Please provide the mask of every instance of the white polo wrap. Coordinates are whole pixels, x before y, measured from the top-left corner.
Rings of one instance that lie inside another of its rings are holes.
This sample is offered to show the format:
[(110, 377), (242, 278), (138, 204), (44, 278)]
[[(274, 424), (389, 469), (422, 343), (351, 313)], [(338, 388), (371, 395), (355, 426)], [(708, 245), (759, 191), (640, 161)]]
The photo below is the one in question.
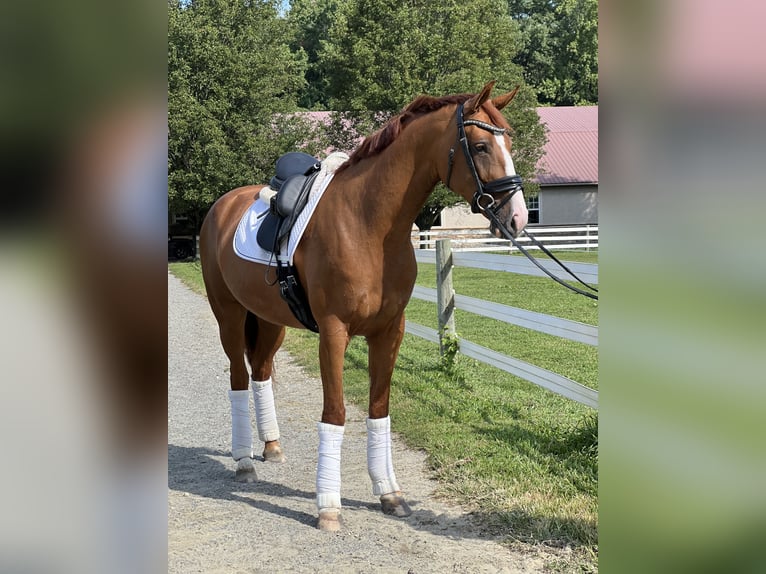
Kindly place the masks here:
[(319, 448), (316, 485), (317, 495), (317, 505), (319, 510), (331, 508), (341, 509), (340, 489), (341, 485), (341, 450), (345, 427), (318, 422)]
[(228, 390), (231, 404), (232, 428), (232, 456), (235, 461), (244, 458), (252, 458), (253, 454), (252, 431), (249, 404), (249, 397), (250, 391), (247, 389), (243, 390)]
[(373, 494), (381, 495), (399, 491), (400, 489), (395, 476), (392, 460), (390, 424), (390, 416), (378, 419), (366, 418), (367, 430), (367, 459), (369, 475), (372, 481)]
[(278, 440), (280, 436), (275, 409), (271, 377), (265, 381), (251, 381), (254, 400), (258, 435), (261, 441), (265, 442)]

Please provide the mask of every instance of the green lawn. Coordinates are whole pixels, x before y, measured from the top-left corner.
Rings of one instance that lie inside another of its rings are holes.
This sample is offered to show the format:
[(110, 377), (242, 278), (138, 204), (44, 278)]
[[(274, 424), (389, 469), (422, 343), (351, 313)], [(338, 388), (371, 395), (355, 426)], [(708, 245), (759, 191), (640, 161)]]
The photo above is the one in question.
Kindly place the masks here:
[(193, 262), (172, 262), (168, 264), (169, 269), (173, 274), (184, 282), (189, 288), (198, 293), (206, 296), (206, 292), (201, 272), (201, 266), (198, 260)]
[[(430, 466), (440, 482), (439, 495), (469, 505), (488, 527), (506, 536), (507, 540), (570, 547), (575, 550), (558, 568), (591, 571), (597, 569), (597, 504), (598, 420), (596, 411), (461, 355), (451, 367), (441, 361), (437, 345), (406, 334), (392, 382), (391, 415), (393, 428), (410, 446), (426, 451)], [(597, 388), (598, 366), (597, 349), (458, 311), (455, 319), (459, 336), (564, 375), (593, 388)], [(549, 279), (463, 268), (454, 269), (454, 287), (458, 293), (596, 325), (598, 308), (594, 301), (567, 291)], [(368, 388), (366, 343), (356, 337), (348, 349), (344, 379), (346, 399), (366, 409)], [(290, 329), (284, 346), (313, 375), (318, 376), (318, 336), (310, 332)], [(436, 329), (435, 305), (413, 299), (407, 309), (407, 319)], [(171, 271), (200, 290), (198, 263), (170, 264)], [(435, 287), (434, 265), (419, 265), (418, 284)], [(582, 254), (580, 260), (597, 262), (597, 253)]]

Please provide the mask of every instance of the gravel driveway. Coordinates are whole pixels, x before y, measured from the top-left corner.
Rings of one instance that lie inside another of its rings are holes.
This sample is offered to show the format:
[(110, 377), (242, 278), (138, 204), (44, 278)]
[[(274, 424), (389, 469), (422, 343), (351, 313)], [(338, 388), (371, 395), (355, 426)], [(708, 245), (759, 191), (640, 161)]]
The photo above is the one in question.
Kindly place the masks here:
[[(186, 288), (178, 279), (168, 274), (168, 568), (173, 573), (306, 572), (359, 573), (544, 572), (544, 556), (534, 553), (514, 553), (489, 538), (464, 510), (432, 497), (436, 483), (429, 478), (422, 453), (406, 449), (401, 441), (394, 439), (394, 459), (397, 475), (414, 513), (406, 520), (383, 515), (366, 471), (366, 446), (365, 413), (348, 404), (342, 464), (343, 530), (336, 534), (316, 530), (315, 480), (318, 440), (315, 424), (321, 414), (321, 382), (307, 376), (283, 350), (277, 356), (274, 390), (283, 447), (288, 460), (283, 465), (256, 461), (257, 482), (243, 485), (233, 480), (234, 464), (230, 456), (230, 418), (228, 396), (228, 363), (218, 341), (217, 325), (205, 299)], [(263, 445), (256, 442), (255, 451), (260, 454)]]

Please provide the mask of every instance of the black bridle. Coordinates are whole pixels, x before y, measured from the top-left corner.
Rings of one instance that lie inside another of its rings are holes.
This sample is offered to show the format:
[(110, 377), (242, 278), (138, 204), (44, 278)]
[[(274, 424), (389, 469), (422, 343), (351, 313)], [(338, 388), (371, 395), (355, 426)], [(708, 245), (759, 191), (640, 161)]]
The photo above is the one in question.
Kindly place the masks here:
[[(523, 191), (522, 179), (519, 175), (505, 176), (485, 183), (481, 181), (474, 163), (465, 129), (465, 125), (473, 125), (497, 135), (504, 135), (508, 130), (477, 120), (464, 120), (463, 104), (458, 105), (457, 116), (458, 141), (463, 151), (467, 164), (476, 184), (476, 188), (471, 205), (472, 213), (493, 212), (497, 213), (512, 197), (517, 191)], [(446, 186), (449, 187), (454, 159), (454, 146), (449, 153), (449, 162)], [(492, 194), (500, 194), (508, 193), (498, 204)]]
[[(498, 216), (499, 210), (518, 192), (523, 190), (522, 178), (518, 175), (506, 176), (487, 182), (482, 182), (479, 176), (470, 150), (467, 136), (465, 130), (465, 125), (473, 125), (497, 135), (505, 134), (507, 130), (479, 120), (464, 120), (463, 104), (459, 104), (457, 110), (457, 119), (458, 141), (461, 147), (469, 170), (474, 178), (476, 189), (471, 204), (472, 213), (483, 213), (501, 233), (508, 240), (533, 263), (548, 276), (558, 283), (577, 293), (593, 299), (598, 300), (598, 296), (565, 282), (553, 274), (531, 255), (515, 238)], [(541, 250), (577, 281), (591, 291), (598, 292), (598, 289), (586, 284), (525, 229), (524, 233)], [(449, 150), (449, 159), (446, 186), (449, 187), (454, 160), (455, 147)], [(506, 194), (498, 203), (493, 195)]]

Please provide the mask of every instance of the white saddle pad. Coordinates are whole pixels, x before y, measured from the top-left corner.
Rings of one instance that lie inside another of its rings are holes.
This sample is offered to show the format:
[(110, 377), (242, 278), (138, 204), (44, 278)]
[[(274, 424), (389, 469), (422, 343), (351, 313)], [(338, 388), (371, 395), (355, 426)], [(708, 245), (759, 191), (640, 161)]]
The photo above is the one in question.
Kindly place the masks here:
[[(293, 256), (309, 221), (313, 214), (319, 201), (332, 179), (337, 168), (348, 159), (347, 155), (341, 152), (337, 152), (330, 155), (325, 159), (309, 193), (307, 205), (299, 215), (289, 235), (289, 240), (285, 240), (280, 247), (280, 258), (283, 262), (286, 258), (293, 265)], [(262, 249), (256, 240), (258, 228), (269, 208), (269, 202), (258, 198), (247, 210), (241, 218), (234, 236), (233, 247), (236, 254), (243, 259), (264, 264), (277, 264), (271, 253)], [(263, 196), (270, 188), (264, 187), (260, 194)]]

